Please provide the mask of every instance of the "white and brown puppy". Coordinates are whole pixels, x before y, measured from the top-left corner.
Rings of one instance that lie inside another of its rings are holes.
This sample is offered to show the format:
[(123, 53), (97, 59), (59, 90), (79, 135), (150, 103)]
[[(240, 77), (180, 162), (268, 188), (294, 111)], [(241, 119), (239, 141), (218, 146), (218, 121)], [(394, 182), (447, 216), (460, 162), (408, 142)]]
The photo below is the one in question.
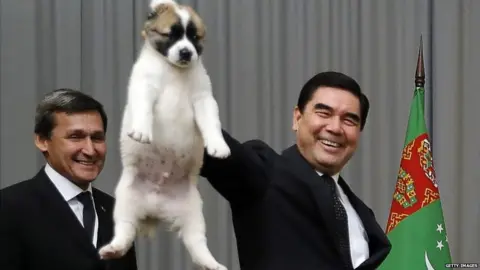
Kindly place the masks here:
[(120, 150), (123, 169), (115, 191), (116, 202), (114, 212), (115, 229), (113, 240), (99, 251), (101, 258), (105, 259), (122, 257), (132, 245), (138, 233), (153, 234), (160, 222), (178, 233), (196, 265), (203, 269), (214, 270), (226, 270), (227, 268), (216, 261), (207, 247), (206, 227), (202, 209), (202, 200), (197, 187), (197, 181), (202, 164), (205, 147), (209, 155), (219, 158), (227, 158), (230, 154), (230, 150), (222, 135), (218, 107), (212, 93), (211, 82), (201, 59), (205, 28), (199, 15), (190, 7), (180, 5), (172, 1), (153, 0), (150, 5), (151, 10), (142, 32), (145, 42), (132, 69), (128, 87), (128, 95), (122, 123), (120, 139)]

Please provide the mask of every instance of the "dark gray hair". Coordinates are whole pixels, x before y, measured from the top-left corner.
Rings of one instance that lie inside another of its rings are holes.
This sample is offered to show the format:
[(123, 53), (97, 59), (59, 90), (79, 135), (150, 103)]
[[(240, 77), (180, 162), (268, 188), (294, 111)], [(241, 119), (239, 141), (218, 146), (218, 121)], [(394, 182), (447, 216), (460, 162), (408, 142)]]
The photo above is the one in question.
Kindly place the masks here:
[(60, 88), (52, 91), (46, 94), (37, 106), (36, 111), (34, 133), (43, 138), (50, 138), (52, 130), (53, 130), (56, 124), (54, 114), (58, 112), (70, 113), (74, 113), (90, 111), (96, 111), (101, 115), (104, 130), (106, 133), (108, 119), (101, 103), (90, 96), (80, 91), (66, 88)]

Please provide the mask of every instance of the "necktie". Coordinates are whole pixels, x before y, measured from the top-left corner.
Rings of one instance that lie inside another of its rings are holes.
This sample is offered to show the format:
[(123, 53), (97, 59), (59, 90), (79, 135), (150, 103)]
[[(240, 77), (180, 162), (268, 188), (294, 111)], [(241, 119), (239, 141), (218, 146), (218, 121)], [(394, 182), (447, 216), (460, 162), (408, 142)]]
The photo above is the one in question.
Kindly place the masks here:
[(77, 194), (77, 198), (83, 205), (83, 222), (85, 230), (86, 230), (89, 237), (90, 241), (93, 241), (93, 233), (94, 229), (95, 217), (93, 202), (91, 197), (91, 193), (87, 191), (88, 192), (83, 192), (78, 195)]
[(351, 260), (350, 251), (349, 240), (348, 219), (346, 211), (341, 202), (337, 194), (337, 188), (333, 178), (329, 176), (324, 174), (322, 177), (330, 189), (332, 204), (334, 209), (335, 215), (336, 228), (335, 235), (339, 242), (340, 248), (343, 255), (348, 263), (346, 264), (347, 268), (352, 268), (351, 263), (350, 265)]

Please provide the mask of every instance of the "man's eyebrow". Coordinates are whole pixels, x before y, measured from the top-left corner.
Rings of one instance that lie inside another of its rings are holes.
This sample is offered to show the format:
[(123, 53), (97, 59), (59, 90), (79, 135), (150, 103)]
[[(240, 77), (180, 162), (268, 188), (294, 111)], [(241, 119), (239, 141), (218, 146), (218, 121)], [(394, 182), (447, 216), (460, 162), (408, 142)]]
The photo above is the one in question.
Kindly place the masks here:
[(66, 131), (68, 132), (66, 133), (71, 134), (86, 134), (99, 135), (103, 135), (106, 133), (102, 130), (95, 130), (91, 132), (88, 132), (82, 129), (71, 129)]
[[(323, 103), (316, 103), (314, 106), (315, 110), (327, 110), (332, 111), (333, 109), (333, 108)], [(361, 120), (359, 115), (355, 113), (349, 112), (348, 111), (345, 115), (353, 120), (357, 122), (360, 122)]]
[(329, 106), (325, 104), (321, 103), (317, 103), (314, 105), (314, 109), (319, 110), (323, 109), (326, 110), (331, 110), (333, 109)]

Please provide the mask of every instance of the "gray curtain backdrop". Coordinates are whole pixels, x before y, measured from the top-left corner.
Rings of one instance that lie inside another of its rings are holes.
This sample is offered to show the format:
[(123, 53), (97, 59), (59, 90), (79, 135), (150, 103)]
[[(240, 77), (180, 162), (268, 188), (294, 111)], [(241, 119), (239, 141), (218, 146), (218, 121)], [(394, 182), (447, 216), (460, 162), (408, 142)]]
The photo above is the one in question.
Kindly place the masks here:
[[(279, 151), (291, 144), (294, 139), (291, 129), (292, 110), (301, 87), (308, 78), (319, 71), (336, 70), (349, 74), (357, 79), (371, 100), (371, 110), (359, 150), (343, 173), (355, 192), (373, 208), (381, 224), (385, 227), (398, 171), (414, 84), (414, 77), (419, 39), (423, 35), (426, 70), (426, 107), (428, 127), (433, 143), (433, 153), (447, 227), (449, 242), (454, 262), (480, 262), (480, 205), (478, 193), (480, 189), (480, 146), (478, 139), (480, 128), (478, 117), (480, 53), (480, 0), (410, 0), (406, 1), (380, 0), (187, 0), (179, 2), (193, 5), (204, 19), (208, 30), (204, 60), (211, 76), (224, 127), (240, 141), (259, 137)], [(0, 134), (0, 186), (4, 187), (28, 178), (35, 174), (44, 161), (33, 144), (33, 125), (35, 105), (46, 91), (61, 87), (76, 88), (93, 95), (105, 105), (111, 123), (108, 133), (108, 163), (95, 185), (112, 194), (120, 171), (117, 139), (130, 69), (141, 43), (140, 29), (147, 12), (148, 0), (0, 0), (0, 88), (1, 101)], [(239, 269), (228, 204), (203, 180), (200, 185), (205, 204), (209, 246), (216, 257), (231, 269)], [(183, 247), (171, 234), (161, 232), (155, 240), (140, 239), (137, 243), (140, 269), (191, 269), (190, 260)]]

